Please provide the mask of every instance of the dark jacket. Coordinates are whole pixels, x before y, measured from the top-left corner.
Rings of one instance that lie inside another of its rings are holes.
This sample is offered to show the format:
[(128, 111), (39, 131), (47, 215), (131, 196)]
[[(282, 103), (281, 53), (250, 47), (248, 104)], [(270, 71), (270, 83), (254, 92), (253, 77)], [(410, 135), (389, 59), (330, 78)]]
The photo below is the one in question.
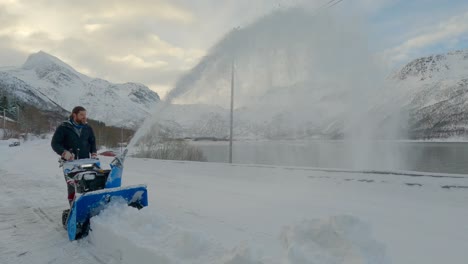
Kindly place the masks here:
[(57, 154), (62, 155), (65, 149), (69, 151), (74, 154), (75, 154), (75, 158), (81, 159), (90, 157), (90, 153), (96, 153), (96, 145), (94, 133), (91, 127), (87, 124), (79, 126), (74, 125), (71, 120), (67, 120), (62, 123), (56, 130), (53, 136), (51, 143), (52, 148)]

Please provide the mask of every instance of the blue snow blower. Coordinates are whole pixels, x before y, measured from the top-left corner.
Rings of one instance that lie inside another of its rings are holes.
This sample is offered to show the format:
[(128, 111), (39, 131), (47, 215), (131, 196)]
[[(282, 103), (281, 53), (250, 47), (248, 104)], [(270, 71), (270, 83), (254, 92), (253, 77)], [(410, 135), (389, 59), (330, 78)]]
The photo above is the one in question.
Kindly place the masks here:
[(111, 170), (104, 170), (100, 168), (100, 161), (96, 159), (82, 159), (66, 162), (62, 160), (63, 171), (68, 183), (74, 186), (75, 190), (75, 195), (71, 204), (71, 208), (63, 211), (62, 218), (62, 223), (64, 227), (68, 232), (69, 241), (72, 241), (87, 236), (90, 229), (90, 218), (100, 213), (112, 199), (124, 201), (130, 206), (140, 209), (148, 205), (147, 192), (146, 185), (138, 185), (125, 187), (121, 187), (121, 181), (123, 165), (127, 150), (122, 154), (114, 158), (110, 164)]

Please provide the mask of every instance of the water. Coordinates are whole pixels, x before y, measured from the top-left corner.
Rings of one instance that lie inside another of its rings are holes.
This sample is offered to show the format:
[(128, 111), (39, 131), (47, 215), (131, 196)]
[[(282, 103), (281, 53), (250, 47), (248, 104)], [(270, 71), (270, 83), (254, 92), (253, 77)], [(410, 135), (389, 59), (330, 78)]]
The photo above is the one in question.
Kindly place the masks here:
[[(233, 153), (233, 163), (291, 166), (350, 169), (399, 170), (445, 173), (468, 174), (468, 142), (407, 142), (381, 141), (373, 142), (358, 152), (353, 148), (349, 148), (349, 143), (342, 141), (244, 141), (234, 142)], [(201, 149), (209, 162), (228, 162), (229, 142), (192, 142)], [(355, 163), (364, 159), (368, 161), (365, 163)]]

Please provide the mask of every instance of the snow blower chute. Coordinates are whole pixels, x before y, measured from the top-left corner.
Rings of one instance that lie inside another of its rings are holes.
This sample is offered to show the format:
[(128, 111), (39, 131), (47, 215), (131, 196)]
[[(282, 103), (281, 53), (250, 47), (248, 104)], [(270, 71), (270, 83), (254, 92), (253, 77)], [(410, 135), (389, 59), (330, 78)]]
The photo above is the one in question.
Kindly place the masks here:
[(102, 170), (98, 159), (82, 159), (66, 162), (62, 161), (63, 171), (68, 183), (73, 185), (75, 189), (75, 195), (70, 209), (63, 212), (62, 218), (62, 222), (68, 233), (69, 240), (71, 241), (82, 238), (87, 235), (90, 229), (90, 218), (98, 214), (112, 200), (117, 200), (124, 201), (130, 206), (140, 209), (148, 205), (147, 192), (146, 185), (140, 185), (121, 187), (121, 181), (123, 165), (127, 150), (119, 156), (116, 156), (110, 164), (111, 170)]

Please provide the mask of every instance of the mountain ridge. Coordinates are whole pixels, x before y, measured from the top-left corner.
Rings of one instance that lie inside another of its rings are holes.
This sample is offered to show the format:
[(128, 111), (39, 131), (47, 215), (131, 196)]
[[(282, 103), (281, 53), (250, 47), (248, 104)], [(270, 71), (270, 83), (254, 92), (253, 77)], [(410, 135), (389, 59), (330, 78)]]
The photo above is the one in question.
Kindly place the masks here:
[(58, 58), (42, 51), (30, 55), (22, 66), (17, 68), (10, 67), (6, 69), (0, 69), (0, 89), (11, 96), (16, 95), (21, 102), (28, 103), (45, 110), (70, 111), (75, 105), (83, 105), (87, 110), (90, 118), (103, 122), (109, 125), (136, 129), (150, 113), (151, 109), (160, 101), (159, 95), (142, 84), (129, 82), (117, 84), (98, 78), (89, 77), (79, 72)]

